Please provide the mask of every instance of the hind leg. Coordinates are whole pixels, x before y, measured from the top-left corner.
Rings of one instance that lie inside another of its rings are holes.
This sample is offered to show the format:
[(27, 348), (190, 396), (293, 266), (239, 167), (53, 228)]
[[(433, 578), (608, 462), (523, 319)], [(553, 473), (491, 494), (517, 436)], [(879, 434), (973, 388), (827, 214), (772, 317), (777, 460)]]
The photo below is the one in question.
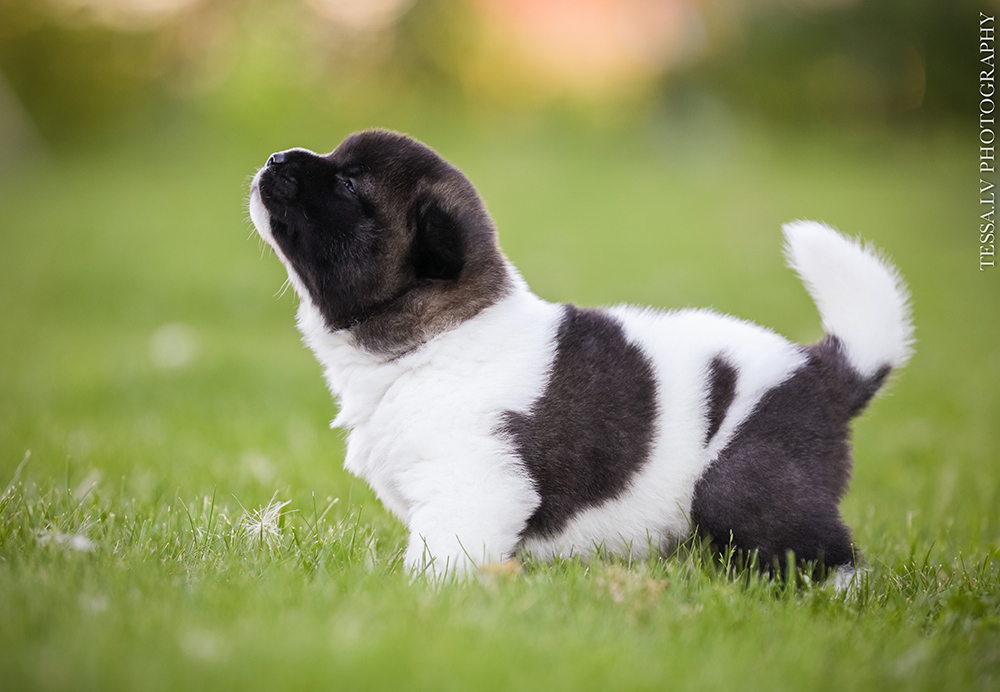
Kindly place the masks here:
[(759, 564), (766, 569), (783, 568), (787, 552), (792, 550), (798, 562), (816, 562), (821, 569), (831, 570), (842, 565), (852, 565), (857, 557), (849, 530), (840, 519), (837, 505), (838, 492), (824, 472), (817, 473), (809, 461), (794, 457), (781, 445), (745, 440), (726, 449), (696, 484), (691, 516), (699, 531), (709, 535), (717, 544), (726, 545), (730, 542), (743, 553), (757, 551)]

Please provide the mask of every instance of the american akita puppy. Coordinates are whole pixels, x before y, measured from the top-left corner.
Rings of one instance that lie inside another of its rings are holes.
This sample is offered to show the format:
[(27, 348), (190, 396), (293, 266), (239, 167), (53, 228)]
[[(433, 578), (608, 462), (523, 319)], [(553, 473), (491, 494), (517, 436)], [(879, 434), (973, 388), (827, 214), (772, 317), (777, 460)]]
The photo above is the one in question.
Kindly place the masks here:
[(698, 531), (746, 552), (757, 551), (761, 565), (774, 566), (791, 550), (798, 560), (851, 569), (858, 556), (837, 509), (852, 472), (848, 428), (893, 370), (907, 362), (912, 336), (907, 290), (896, 270), (873, 251), (819, 223), (800, 221), (784, 226), (787, 258), (818, 306), (826, 336), (813, 345), (801, 346), (754, 324), (706, 310), (661, 311), (627, 306), (598, 310), (549, 303), (535, 296), (499, 248), (495, 226), (470, 180), (426, 146), (401, 134), (377, 130), (353, 134), (326, 156), (298, 148), (273, 154), (252, 181), (249, 212), (258, 232), (280, 258), (299, 297), (298, 326), (323, 368), (330, 389), (341, 405), (333, 425), (348, 429), (345, 467), (368, 482), (384, 504), (409, 527), (410, 537), (405, 559), (408, 567), (441, 573), (528, 554), (539, 558), (604, 551), (647, 556)]

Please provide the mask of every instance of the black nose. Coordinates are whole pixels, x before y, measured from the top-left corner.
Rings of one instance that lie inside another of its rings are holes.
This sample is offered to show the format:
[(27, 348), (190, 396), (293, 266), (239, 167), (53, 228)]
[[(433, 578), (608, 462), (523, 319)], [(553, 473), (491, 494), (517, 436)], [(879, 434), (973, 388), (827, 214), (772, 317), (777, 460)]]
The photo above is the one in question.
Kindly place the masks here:
[(267, 161), (267, 165), (269, 166), (283, 163), (286, 159), (286, 152), (278, 152), (271, 155)]

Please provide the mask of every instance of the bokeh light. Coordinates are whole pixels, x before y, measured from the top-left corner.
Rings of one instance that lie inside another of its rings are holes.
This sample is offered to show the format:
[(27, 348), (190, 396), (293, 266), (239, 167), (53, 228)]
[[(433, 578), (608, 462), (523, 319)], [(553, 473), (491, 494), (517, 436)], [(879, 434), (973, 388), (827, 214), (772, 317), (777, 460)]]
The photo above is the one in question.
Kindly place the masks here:
[(38, 3), (0, 2), (0, 125), (10, 141), (41, 139), (57, 146), (158, 119), (179, 109), (230, 108), (236, 112), (293, 90), (312, 98), (324, 94), (336, 99), (341, 112), (380, 99), (383, 104), (435, 104), (445, 98), (459, 108), (531, 109), (557, 104), (627, 113), (697, 92), (735, 112), (778, 122), (898, 127), (911, 122), (955, 122), (967, 100), (960, 68), (971, 5), (967, 2), (828, 0), (511, 0), (284, 0), (268, 3), (234, 0), (53, 0)]

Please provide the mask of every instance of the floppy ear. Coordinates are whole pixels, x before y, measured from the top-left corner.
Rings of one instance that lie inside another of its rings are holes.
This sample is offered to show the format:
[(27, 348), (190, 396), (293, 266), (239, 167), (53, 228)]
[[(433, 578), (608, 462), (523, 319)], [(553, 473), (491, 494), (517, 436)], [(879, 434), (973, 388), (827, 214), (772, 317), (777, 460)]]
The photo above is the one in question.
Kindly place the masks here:
[(416, 219), (416, 230), (411, 251), (411, 260), (418, 277), (423, 278), (445, 280), (457, 280), (464, 266), (465, 260), (465, 252), (463, 232), (458, 219), (444, 211), (435, 200), (421, 206)]

